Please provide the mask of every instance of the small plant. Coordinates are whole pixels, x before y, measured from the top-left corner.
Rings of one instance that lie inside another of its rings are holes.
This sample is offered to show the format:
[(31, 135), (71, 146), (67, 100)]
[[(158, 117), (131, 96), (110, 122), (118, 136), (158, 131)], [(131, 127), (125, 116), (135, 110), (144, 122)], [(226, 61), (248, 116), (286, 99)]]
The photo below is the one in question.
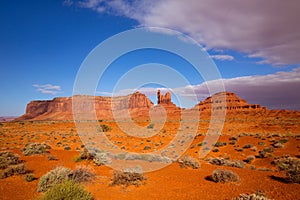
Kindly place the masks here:
[(251, 144), (247, 144), (242, 147), (245, 149), (247, 149), (253, 147), (253, 145)]
[(47, 157), (48, 161), (54, 160), (58, 160), (56, 156), (52, 155), (49, 154)]
[(61, 167), (56, 167), (56, 168), (50, 171), (46, 174), (40, 178), (40, 180), (38, 184), (38, 192), (44, 192), (48, 190), (50, 188), (57, 184), (59, 184), (67, 180), (69, 175), (71, 172), (71, 170), (67, 168)]
[(102, 124), (98, 126), (97, 130), (101, 132), (109, 132), (112, 128), (109, 126), (105, 124)]
[(27, 182), (31, 182), (35, 180), (36, 179), (34, 175), (35, 174), (29, 173), (27, 174), (26, 174), (24, 178)]
[(92, 169), (84, 166), (79, 166), (75, 168), (69, 175), (69, 179), (70, 179), (75, 182), (77, 183), (88, 182), (94, 179), (95, 177), (95, 173), (92, 172)]
[(230, 182), (235, 182), (239, 180), (239, 178), (237, 174), (236, 174), (230, 170), (216, 169), (218, 170), (214, 170), (211, 177), (214, 182), (219, 182), (223, 183)]
[(4, 151), (6, 152), (0, 152), (0, 169), (4, 169), (8, 167), (9, 165), (13, 165), (18, 164), (22, 161), (19, 160), (19, 155), (13, 153), (9, 151)]
[(250, 164), (255, 158), (255, 156), (249, 156), (243, 161)]
[(185, 155), (185, 156), (178, 161), (180, 165), (181, 168), (193, 167), (191, 168), (196, 169), (200, 168), (200, 164), (198, 160), (190, 156)]
[(236, 197), (231, 200), (269, 200), (271, 199), (267, 198), (265, 194), (261, 192), (258, 191), (258, 192), (251, 194), (240, 194), (239, 197)]
[(212, 145), (215, 147), (220, 147), (225, 146), (228, 144), (225, 142), (216, 142), (216, 143)]
[(23, 163), (15, 165), (10, 165), (5, 169), (0, 172), (0, 177), (1, 179), (18, 174), (25, 174), (29, 171), (25, 165), (26, 164)]
[(29, 143), (31, 144), (27, 144), (23, 149), (20, 150), (22, 151), (23, 155), (27, 156), (36, 154), (40, 154), (49, 153), (48, 150), (49, 149), (50, 149), (52, 148), (48, 145), (44, 143), (41, 144), (37, 143)]
[(239, 168), (244, 168), (245, 166), (244, 162), (243, 161), (235, 160), (231, 161), (223, 158), (211, 158), (208, 160), (210, 164), (222, 166), (227, 166)]
[(153, 129), (154, 128), (154, 124), (152, 123), (148, 125), (147, 128), (149, 129)]
[(300, 161), (299, 159), (288, 156), (285, 156), (281, 158), (277, 158), (274, 160), (274, 164), (281, 170), (285, 170), (286, 172), (286, 179), (288, 182), (299, 183), (300, 183)]
[(263, 142), (258, 142), (259, 147), (260, 146), (264, 146), (266, 144)]
[(90, 200), (94, 199), (92, 195), (83, 188), (84, 187), (72, 181), (65, 181), (63, 182), (55, 185), (45, 193), (46, 194), (39, 199), (42, 200), (86, 200)]
[(95, 165), (99, 166), (103, 165), (107, 165), (111, 163), (112, 162), (108, 155), (106, 154), (108, 153), (96, 153), (96, 155), (95, 155), (93, 160)]
[(133, 168), (125, 169), (121, 171), (114, 171), (111, 185), (123, 185), (127, 186), (132, 185), (138, 186), (142, 184), (146, 179), (142, 172), (141, 168), (137, 167), (138, 168)]

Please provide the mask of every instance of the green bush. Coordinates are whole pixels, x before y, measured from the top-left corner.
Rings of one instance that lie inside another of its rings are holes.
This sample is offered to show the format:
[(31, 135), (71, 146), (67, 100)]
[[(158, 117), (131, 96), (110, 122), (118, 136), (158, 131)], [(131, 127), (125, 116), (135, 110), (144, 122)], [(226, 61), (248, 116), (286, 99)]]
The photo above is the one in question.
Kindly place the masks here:
[(212, 177), (211, 177), (214, 182), (219, 182), (223, 183), (230, 182), (235, 182), (239, 180), (239, 179), (238, 175), (233, 172), (230, 170), (216, 169), (218, 170), (214, 170), (212, 174)]
[(47, 191), (50, 188), (57, 184), (59, 184), (67, 180), (69, 175), (71, 172), (71, 170), (67, 168), (61, 167), (56, 167), (56, 168), (50, 171), (46, 174), (40, 178), (40, 180), (38, 184), (38, 191), (41, 192)]
[(72, 181), (65, 181), (61, 183), (56, 185), (55, 185), (46, 192), (40, 199), (41, 200), (92, 200), (93, 198), (93, 196), (83, 188), (84, 187)]
[(181, 168), (185, 168), (190, 167), (194, 169), (196, 169), (200, 168), (200, 164), (198, 160), (190, 156), (184, 155), (186, 156), (184, 156), (179, 160), (178, 161), (180, 165)]

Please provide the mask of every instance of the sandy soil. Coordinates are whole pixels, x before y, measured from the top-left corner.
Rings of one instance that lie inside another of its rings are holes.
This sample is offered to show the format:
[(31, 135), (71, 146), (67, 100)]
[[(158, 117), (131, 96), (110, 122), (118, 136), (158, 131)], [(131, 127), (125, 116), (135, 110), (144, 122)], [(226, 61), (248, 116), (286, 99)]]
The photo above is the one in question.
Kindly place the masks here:
[[(284, 172), (278, 171), (276, 167), (271, 164), (275, 157), (284, 155), (299, 156), (300, 139), (296, 136), (299, 128), (295, 124), (284, 131), (284, 127), (274, 130), (269, 126), (256, 127), (253, 121), (246, 127), (233, 122), (225, 124), (225, 130), (218, 141), (228, 143), (224, 146), (218, 147), (219, 152), (211, 152), (204, 158), (199, 159), (202, 166), (198, 169), (184, 169), (176, 162), (162, 169), (144, 174), (147, 178), (145, 184), (138, 187), (110, 186), (113, 170), (105, 166), (96, 166), (91, 162), (86, 161), (74, 162), (74, 158), (79, 155), (79, 151), (82, 150), (82, 144), (73, 122), (63, 121), (35, 121), (33, 122), (8, 122), (0, 124), (0, 151), (12, 151), (20, 155), (21, 160), (24, 160), (26, 165), (38, 179), (32, 182), (26, 182), (23, 175), (17, 175), (0, 180), (0, 199), (32, 199), (42, 194), (37, 192), (37, 185), (40, 177), (57, 166), (63, 166), (73, 169), (79, 165), (87, 165), (93, 168), (96, 174), (96, 179), (90, 183), (84, 184), (85, 188), (92, 193), (95, 199), (231, 199), (242, 193), (253, 193), (257, 191), (264, 191), (270, 199), (299, 199), (300, 191), (300, 184), (282, 182), (280, 178), (285, 176)], [(192, 132), (194, 127), (179, 128), (179, 122), (172, 121), (164, 124), (157, 134), (149, 138), (135, 138), (126, 134), (113, 122), (102, 122), (113, 129), (105, 134), (117, 146), (131, 152), (150, 152), (155, 149), (163, 149), (179, 130), (185, 133)], [(212, 157), (219, 157), (242, 160), (251, 155), (256, 156), (263, 149), (284, 138), (288, 140), (282, 148), (278, 148), (266, 158), (257, 158), (250, 164), (246, 164), (245, 168), (238, 168), (210, 165), (205, 159)], [(45, 142), (51, 146), (50, 154), (58, 158), (58, 161), (48, 161), (47, 155), (23, 156), (20, 150), (29, 142)], [(219, 168), (230, 169), (239, 175), (240, 181), (233, 183), (217, 183), (210, 181), (207, 177), (211, 175), (214, 170)], [(200, 147), (197, 145), (203, 141), (208, 125), (203, 121), (202, 127), (196, 128), (197, 135), (185, 153), (198, 159)], [(232, 145), (228, 144), (232, 135), (238, 136), (242, 132), (247, 136), (240, 135), (236, 144)], [(256, 147), (256, 151), (250, 148), (240, 152), (235, 149), (242, 148), (245, 144), (250, 144)], [(142, 122), (138, 124), (146, 127), (150, 123)], [(144, 151), (145, 145), (152, 148)], [(71, 150), (64, 149), (69, 146)], [(251, 165), (254, 169), (250, 169)]]

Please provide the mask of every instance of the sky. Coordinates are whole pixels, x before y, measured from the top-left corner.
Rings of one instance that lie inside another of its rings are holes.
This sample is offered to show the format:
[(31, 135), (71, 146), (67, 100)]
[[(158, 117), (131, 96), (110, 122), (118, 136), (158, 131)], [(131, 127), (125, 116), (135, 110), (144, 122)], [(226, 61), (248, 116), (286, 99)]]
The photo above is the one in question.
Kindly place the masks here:
[[(219, 71), (227, 91), (234, 92), (239, 96), (254, 104), (260, 104), (271, 109), (283, 109), (300, 110), (300, 28), (299, 24), (300, 16), (300, 2), (296, 0), (283, 1), (279, 0), (253, 0), (249, 1), (227, 0), (220, 1), (216, 0), (146, 0), (142, 1), (132, 0), (32, 0), (0, 0), (0, 89), (1, 93), (0, 108), (0, 116), (18, 116), (25, 113), (26, 104), (33, 100), (41, 100), (52, 99), (58, 96), (72, 96), (75, 79), (82, 63), (93, 49), (102, 42), (111, 37), (124, 31), (142, 27), (157, 27), (168, 28), (182, 33), (194, 39), (204, 48), (215, 63)], [(102, 95), (109, 95), (113, 92), (116, 82), (133, 67), (149, 63), (158, 63), (169, 66), (175, 69), (183, 76), (189, 78), (189, 84), (176, 86), (171, 90), (184, 94), (196, 92), (200, 100), (208, 96), (205, 80), (194, 71), (192, 65), (185, 60), (171, 53), (153, 49), (145, 49), (128, 53), (120, 57), (112, 63), (103, 80), (98, 83), (97, 94)], [(152, 84), (142, 91), (151, 96), (160, 85)]]

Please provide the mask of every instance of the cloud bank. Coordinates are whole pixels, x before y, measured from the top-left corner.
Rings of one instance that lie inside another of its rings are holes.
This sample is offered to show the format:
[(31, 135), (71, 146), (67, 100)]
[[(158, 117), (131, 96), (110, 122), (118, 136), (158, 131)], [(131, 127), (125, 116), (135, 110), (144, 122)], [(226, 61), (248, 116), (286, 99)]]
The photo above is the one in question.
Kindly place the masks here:
[(42, 85), (36, 84), (31, 85), (35, 88), (36, 88), (37, 91), (40, 92), (44, 94), (48, 94), (55, 95), (59, 93), (61, 93), (61, 86), (57, 86), (49, 84)]
[[(299, 24), (300, 14), (299, 10), (300, 4), (300, 0), (291, 0), (287, 1), (277, 0), (253, 0), (249, 1), (233, 0), (172, 0), (133, 0), (129, 1), (121, 0), (81, 0), (76, 2), (77, 6), (90, 9), (100, 13), (108, 13), (123, 16), (137, 20), (141, 26), (156, 26), (174, 29), (185, 33), (194, 38), (208, 49), (228, 49), (246, 53), (250, 58), (262, 58), (258, 63), (268, 63), (274, 65), (283, 65), (296, 64), (300, 63), (300, 28)], [(72, 0), (68, 0), (68, 5)]]
[[(272, 74), (265, 75), (247, 76), (240, 77), (227, 79), (222, 79), (225, 86), (226, 91), (233, 92), (250, 103), (253, 104), (259, 104), (265, 106), (270, 109), (277, 109), (300, 110), (300, 95), (299, 91), (300, 85), (300, 68), (296, 68), (291, 71), (285, 72), (279, 72)], [(209, 93), (207, 86), (208, 84), (211, 86), (215, 85), (219, 85), (218, 79), (213, 81), (205, 82), (198, 85), (188, 85), (183, 87), (175, 88), (169, 88), (173, 93), (187, 99), (194, 96), (194, 94), (197, 94), (198, 101), (203, 100), (209, 96), (214, 95)], [(137, 90), (147, 95), (155, 95), (157, 91), (157, 88), (141, 88)], [(115, 96), (131, 94), (136, 90), (134, 89), (125, 89), (127, 90), (118, 91)], [(187, 107), (193, 107), (197, 102), (193, 102), (193, 104)], [(162, 88), (163, 92), (168, 89)], [(106, 96), (110, 93), (105, 93)], [(100, 92), (99, 92), (99, 94), (105, 94)]]

